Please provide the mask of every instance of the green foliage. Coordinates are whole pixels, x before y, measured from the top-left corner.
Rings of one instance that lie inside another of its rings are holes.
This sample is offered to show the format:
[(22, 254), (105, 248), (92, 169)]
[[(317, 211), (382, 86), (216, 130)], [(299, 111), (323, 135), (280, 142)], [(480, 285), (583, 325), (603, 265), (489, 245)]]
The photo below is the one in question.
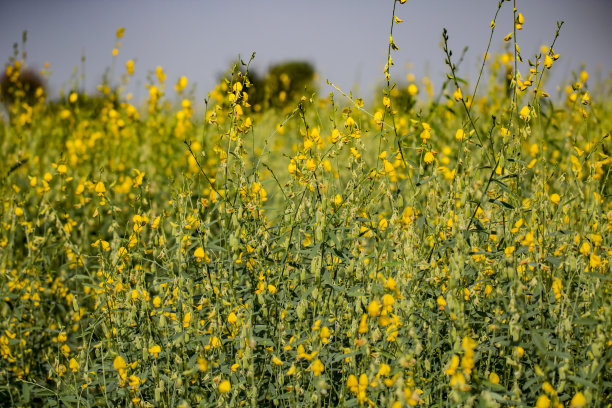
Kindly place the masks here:
[(255, 112), (271, 109), (283, 109), (290, 112), (302, 96), (309, 98), (317, 91), (315, 84), (315, 70), (311, 63), (304, 61), (290, 61), (272, 65), (264, 76), (260, 74), (255, 70), (251, 69), (243, 60), (232, 64), (232, 69), (224, 75), (223, 81), (230, 80), (230, 82), (241, 81), (242, 77), (248, 77), (248, 102)]
[[(270, 95), (286, 91), (285, 115), (271, 98), (266, 109), (252, 110), (259, 80), (238, 66), (212, 93), (203, 116), (197, 115), (187, 95), (173, 108), (165, 95), (165, 75), (160, 70), (147, 86), (150, 98), (135, 107), (118, 88), (115, 100), (73, 93), (60, 103), (37, 101), (10, 107), (10, 117), (0, 121), (0, 145), (6, 158), (0, 167), (0, 400), (11, 406), (374, 406), (543, 406), (545, 402), (578, 407), (610, 404), (612, 347), (610, 254), (612, 250), (612, 215), (610, 171), (610, 89), (600, 86), (602, 98), (591, 98), (587, 72), (576, 74), (562, 101), (551, 102), (544, 95), (546, 65), (555, 54), (534, 56), (541, 64), (519, 66), (516, 52), (493, 57), (492, 81), (483, 93), (459, 77), (459, 67), (447, 45), (448, 33), (443, 38), (449, 72), (437, 95), (418, 91), (415, 79), (400, 87), (388, 80), (380, 101), (364, 111), (362, 101), (340, 91), (322, 100), (306, 92), (313, 75), (306, 63), (273, 68), (265, 82)], [(508, 69), (514, 79), (505, 84)]]
[(5, 71), (0, 78), (0, 99), (6, 106), (21, 102), (31, 105), (35, 104), (37, 100), (44, 91), (45, 85), (44, 79), (36, 72), (32, 69), (27, 68), (23, 70), (15, 70), (9, 76)]
[(292, 61), (271, 66), (268, 71), (265, 83), (266, 97), (270, 106), (279, 107), (290, 105), (295, 103), (297, 99), (303, 96), (310, 97), (315, 90), (313, 83), (315, 75), (314, 67), (310, 63), (303, 61)]

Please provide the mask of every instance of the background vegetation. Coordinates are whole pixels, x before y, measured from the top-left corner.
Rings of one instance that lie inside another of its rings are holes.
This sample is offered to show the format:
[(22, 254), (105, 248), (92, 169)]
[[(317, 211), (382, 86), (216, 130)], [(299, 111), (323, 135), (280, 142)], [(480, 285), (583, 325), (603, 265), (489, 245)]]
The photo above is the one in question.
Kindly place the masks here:
[[(327, 97), (314, 93), (314, 70), (306, 63), (279, 65), (262, 80), (248, 72), (249, 62), (239, 62), (209, 95), (204, 112), (196, 112), (184, 76), (172, 86), (159, 66), (151, 75), (146, 102), (138, 106), (119, 88), (102, 83), (99, 97), (71, 91), (58, 101), (48, 101), (43, 87), (28, 80), (26, 61), (18, 55), (7, 63), (1, 89), (6, 110), (0, 126), (0, 143), (4, 160), (0, 161), (0, 400), (10, 406), (424, 406), (557, 407), (610, 406), (612, 361), (611, 278), (610, 86), (602, 83), (592, 95), (588, 72), (577, 72), (555, 97), (547, 95), (546, 74), (556, 65), (555, 39), (537, 55), (522, 56), (515, 37), (527, 20), (515, 8), (514, 31), (505, 36), (506, 52), (485, 56), (486, 72), (472, 85), (459, 77), (460, 61), (448, 47), (448, 33), (442, 35), (449, 76), (439, 85), (411, 78), (401, 85), (392, 81), (393, 27), (402, 21), (393, 14), (383, 90), (371, 105), (338, 88)], [(129, 82), (135, 63), (128, 61), (120, 83)], [(171, 86), (180, 96), (171, 100), (165, 95)]]

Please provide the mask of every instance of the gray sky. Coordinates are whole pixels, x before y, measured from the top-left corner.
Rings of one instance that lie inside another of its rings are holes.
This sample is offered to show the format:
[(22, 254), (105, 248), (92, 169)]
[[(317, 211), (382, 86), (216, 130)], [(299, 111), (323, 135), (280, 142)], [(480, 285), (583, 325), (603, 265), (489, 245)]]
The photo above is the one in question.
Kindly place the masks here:
[[(27, 52), (30, 65), (40, 69), (47, 60), (53, 73), (50, 82), (52, 95), (62, 87), (68, 88), (74, 67), (79, 67), (82, 53), (86, 56), (86, 88), (91, 91), (100, 80), (105, 68), (111, 66), (116, 29), (122, 26), (126, 28), (114, 70), (125, 73), (125, 60), (134, 59), (136, 73), (130, 90), (143, 96), (147, 73), (160, 64), (166, 72), (170, 86), (182, 75), (188, 76), (190, 86), (197, 82), (197, 97), (202, 98), (213, 88), (217, 78), (239, 54), (245, 59), (256, 51), (254, 67), (262, 72), (272, 63), (290, 59), (309, 59), (321, 75), (321, 94), (325, 95), (332, 89), (325, 85), (326, 78), (348, 91), (352, 90), (365, 97), (370, 96), (376, 83), (383, 80), (393, 0), (243, 0), (169, 1), (151, 0), (109, 1), (77, 0), (3, 0), (0, 4), (0, 56), (5, 62), (12, 53), (13, 43), (20, 41), (23, 29), (28, 31)], [(469, 49), (461, 74), (473, 76), (477, 70), (478, 60), (486, 48), (489, 35), (489, 25), (497, 6), (496, 0), (408, 0), (405, 4), (397, 6), (397, 15), (405, 21), (395, 28), (394, 38), (400, 50), (392, 54), (395, 64), (391, 73), (396, 80), (403, 80), (408, 72), (413, 72), (418, 78), (427, 73), (438, 87), (445, 71), (443, 54), (440, 45), (442, 28), (448, 28), (452, 50), (457, 57), (466, 44)], [(554, 50), (562, 56), (554, 68), (554, 77), (567, 77), (584, 62), (592, 77), (607, 76), (612, 69), (612, 23), (612, 0), (516, 0), (517, 8), (525, 17), (524, 29), (519, 32), (518, 40), (525, 60), (553, 38), (557, 19), (566, 21)], [(504, 36), (512, 30), (512, 1), (502, 7), (493, 41), (492, 52), (501, 50)]]

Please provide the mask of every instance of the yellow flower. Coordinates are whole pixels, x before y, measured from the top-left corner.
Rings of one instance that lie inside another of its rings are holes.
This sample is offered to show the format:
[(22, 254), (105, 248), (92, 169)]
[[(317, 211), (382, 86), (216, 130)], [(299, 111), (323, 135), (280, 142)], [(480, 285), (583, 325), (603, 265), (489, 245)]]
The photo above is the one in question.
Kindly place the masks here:
[(201, 357), (200, 356), (197, 360), (198, 367), (199, 371), (204, 372), (207, 370), (208, 365), (208, 361), (205, 359)]
[(460, 389), (464, 389), (465, 385), (465, 378), (462, 373), (458, 372), (451, 376), (450, 383), (451, 387)]
[(116, 37), (119, 39), (121, 39), (123, 37), (125, 30), (125, 28), (123, 27), (121, 27), (117, 29), (116, 33)]
[(308, 158), (306, 162), (306, 168), (307, 166), (308, 170), (313, 171), (315, 170), (317, 165), (316, 161), (312, 158)]
[(453, 96), (456, 101), (462, 100), (463, 99), (462, 94), (462, 92), (460, 88), (458, 88), (454, 91)]
[(381, 309), (381, 304), (376, 300), (372, 300), (374, 301), (371, 301), (367, 308), (368, 310), (368, 314), (372, 317), (376, 317), (381, 314), (380, 313)]
[(556, 392), (551, 384), (547, 381), (542, 385), (542, 389), (548, 394), (551, 395), (555, 395), (556, 393)]
[(278, 365), (283, 365), (283, 361), (278, 358), (279, 357), (273, 356), (272, 361), (273, 364)]
[(425, 152), (424, 159), (425, 163), (430, 164), (435, 160), (434, 156), (431, 152), (427, 152), (426, 154)]
[(288, 172), (293, 175), (297, 176), (298, 170), (296, 161), (293, 159), (292, 158), (288, 166)]
[(453, 355), (450, 362), (449, 367), (445, 370), (445, 374), (449, 375), (450, 376), (454, 375), (459, 365), (460, 361), (459, 357), (457, 355)]
[(352, 374), (348, 376), (347, 382), (347, 386), (353, 393), (357, 393), (358, 391), (358, 386), (359, 384), (357, 379), (355, 375)]
[(198, 247), (194, 252), (194, 256), (195, 256), (198, 262), (204, 261), (206, 263), (210, 262), (210, 259), (202, 247)]
[(57, 372), (60, 377), (64, 375), (66, 371), (66, 369), (65, 365), (61, 364), (59, 364), (56, 369)]
[(155, 298), (153, 300), (153, 304), (155, 308), (159, 308), (161, 305), (161, 298), (159, 296), (155, 296)]
[(359, 380), (359, 384), (360, 388), (364, 389), (368, 386), (369, 382), (367, 375), (364, 373), (360, 375)]
[(228, 318), (227, 319), (230, 324), (236, 324), (237, 320), (237, 317), (235, 313), (233, 312), (231, 312), (228, 316)]
[(522, 107), (520, 111), (520, 116), (523, 120), (528, 121), (530, 120), (530, 108), (526, 105)]
[(465, 133), (463, 129), (461, 128), (456, 131), (455, 138), (459, 141), (463, 141), (465, 138)]
[(382, 376), (389, 376), (391, 369), (389, 365), (384, 363), (382, 363), (381, 365), (380, 363), (379, 369), (377, 375), (377, 377)]
[(333, 199), (333, 204), (337, 207), (338, 207), (342, 204), (343, 200), (341, 196), (342, 195), (336, 194)]
[(129, 384), (131, 388), (133, 391), (137, 390), (138, 386), (140, 383), (141, 378), (133, 374), (129, 376)]
[(386, 230), (388, 226), (388, 221), (384, 218), (382, 218), (379, 220), (378, 227), (380, 231), (384, 231)]
[(126, 63), (126, 68), (128, 75), (133, 75), (134, 71), (134, 61), (132, 60), (128, 60)]
[(327, 326), (323, 326), (321, 329), (320, 335), (323, 343), (328, 343), (330, 335), (331, 335), (330, 332), (329, 328)]
[(188, 83), (188, 79), (184, 76), (181, 76), (175, 86), (175, 90), (179, 93), (180, 93), (186, 88)]
[(157, 66), (156, 69), (156, 75), (160, 83), (161, 83), (165, 82), (166, 76), (167, 75), (163, 72), (163, 68), (161, 66)]
[(390, 308), (394, 305), (395, 301), (392, 295), (388, 294), (385, 294), (382, 299), (383, 303), (383, 304), (385, 307), (386, 308)]
[(544, 61), (544, 66), (548, 69), (550, 69), (552, 65), (553, 61), (553, 59), (550, 55), (546, 55)]
[(431, 126), (427, 123), (424, 122), (423, 124), (422, 122), (423, 130), (420, 134), (420, 136), (423, 140), (423, 142), (426, 142), (431, 136)]
[(587, 256), (588, 256), (591, 250), (591, 246), (589, 242), (588, 241), (584, 241), (579, 250), (582, 255)]
[(218, 390), (223, 394), (228, 393), (231, 389), (231, 384), (229, 380), (223, 380), (219, 385)]
[(489, 381), (494, 384), (499, 384), (500, 380), (499, 376), (494, 372), (491, 372), (489, 376)]
[(555, 193), (550, 196), (550, 200), (555, 204), (559, 204), (561, 197), (556, 193)]
[(367, 320), (367, 314), (363, 314), (360, 321), (358, 332), (362, 334), (367, 333), (368, 329)]
[(202, 247), (198, 247), (194, 252), (194, 256), (197, 258), (204, 258), (206, 254), (205, 253), (203, 248)]
[(120, 370), (124, 370), (127, 366), (125, 360), (119, 355), (117, 356), (116, 356), (113, 362), (113, 366), (115, 370), (119, 371)]
[(154, 356), (156, 359), (161, 351), (161, 347), (158, 345), (153, 345), (153, 346), (148, 348), (148, 352)]
[(558, 278), (554, 278), (553, 280), (552, 287), (553, 291), (555, 294), (555, 298), (556, 300), (560, 300), (562, 296), (562, 289), (563, 285), (562, 281)]
[(73, 358), (71, 358), (69, 362), (69, 367), (73, 372), (77, 372), (79, 367), (79, 365), (77, 361)]
[(389, 97), (385, 96), (383, 98), (383, 104), (386, 108), (390, 108), (390, 106), (391, 102)]
[(397, 50), (399, 49), (395, 43), (393, 38), (394, 37), (390, 36), (389, 41), (389, 43), (391, 47), (393, 50)]
[(340, 140), (340, 133), (338, 129), (333, 129), (331, 135), (331, 139), (333, 143), (338, 142), (336, 141)]
[(408, 206), (403, 210), (401, 220), (400, 218), (400, 223), (402, 223), (404, 227), (408, 227), (412, 222), (415, 217), (415, 209), (412, 207)]
[(383, 162), (383, 166), (386, 173), (392, 173), (396, 170), (395, 169), (392, 163), (387, 160), (384, 160)]
[(438, 296), (437, 300), (436, 301), (440, 309), (440, 310), (444, 310), (445, 307), (447, 303), (446, 302), (443, 296)]
[(462, 340), (462, 348), (466, 354), (472, 351), (474, 347), (475, 347), (477, 343), (474, 340), (467, 336), (465, 336)]
[(590, 256), (589, 264), (591, 267), (592, 268), (596, 268), (600, 266), (601, 264), (601, 257), (600, 257), (594, 253), (593, 252)]
[(581, 103), (584, 105), (588, 105), (590, 102), (590, 96), (588, 91), (586, 92), (585, 92), (581, 98)]
[(579, 392), (575, 394), (570, 403), (570, 408), (582, 408), (586, 406), (586, 400), (584, 394), (581, 392)]
[(547, 396), (543, 394), (538, 397), (536, 404), (536, 408), (549, 408), (551, 402), (548, 396)]
[(316, 359), (312, 364), (311, 367), (312, 373), (313, 371), (314, 376), (320, 376), (321, 374), (325, 369), (325, 368), (320, 359)]
[(94, 191), (100, 196), (102, 196), (106, 191), (106, 189), (104, 183), (101, 181), (99, 181), (96, 185)]

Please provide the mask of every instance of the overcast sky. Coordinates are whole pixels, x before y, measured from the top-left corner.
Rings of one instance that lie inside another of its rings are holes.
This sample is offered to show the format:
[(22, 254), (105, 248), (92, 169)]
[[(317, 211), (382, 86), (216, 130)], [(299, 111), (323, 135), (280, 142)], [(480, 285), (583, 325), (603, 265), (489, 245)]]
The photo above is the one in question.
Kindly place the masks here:
[[(147, 73), (160, 64), (167, 73), (169, 83), (173, 85), (180, 75), (188, 76), (190, 86), (197, 83), (197, 96), (201, 99), (213, 88), (217, 78), (239, 54), (246, 59), (256, 51), (254, 67), (262, 72), (271, 64), (285, 60), (298, 59), (311, 61), (321, 76), (321, 93), (325, 96), (331, 89), (325, 83), (325, 78), (366, 98), (383, 78), (393, 0), (230, 0), (180, 1), (138, 0), (121, 1), (65, 0), (0, 0), (0, 56), (5, 62), (12, 55), (13, 43), (20, 41), (23, 30), (28, 30), (27, 52), (29, 65), (39, 69), (48, 61), (53, 72), (50, 82), (51, 93), (56, 95), (60, 88), (69, 88), (75, 66), (81, 68), (81, 56), (85, 54), (85, 83), (87, 91), (94, 89), (106, 67), (111, 67), (116, 28), (124, 26), (125, 32), (116, 62), (116, 72), (125, 72), (125, 60), (134, 59), (136, 73), (130, 89), (143, 96)], [(440, 45), (443, 26), (449, 30), (451, 46), (458, 56), (465, 45), (470, 47), (461, 73), (468, 77), (477, 71), (478, 59), (486, 48), (490, 31), (489, 24), (497, 7), (497, 0), (408, 0), (405, 4), (397, 6), (397, 15), (405, 21), (395, 28), (394, 38), (400, 50), (393, 54), (395, 65), (391, 75), (401, 81), (409, 71), (420, 77), (428, 73), (436, 85), (442, 81), (444, 70), (444, 58)], [(525, 59), (552, 40), (558, 19), (566, 21), (554, 50), (562, 55), (554, 71), (555, 77), (567, 77), (584, 62), (592, 77), (608, 75), (612, 69), (612, 23), (612, 0), (516, 0), (517, 8), (525, 17), (525, 25), (518, 38)], [(491, 51), (501, 51), (503, 38), (512, 28), (512, 1), (502, 7)]]

